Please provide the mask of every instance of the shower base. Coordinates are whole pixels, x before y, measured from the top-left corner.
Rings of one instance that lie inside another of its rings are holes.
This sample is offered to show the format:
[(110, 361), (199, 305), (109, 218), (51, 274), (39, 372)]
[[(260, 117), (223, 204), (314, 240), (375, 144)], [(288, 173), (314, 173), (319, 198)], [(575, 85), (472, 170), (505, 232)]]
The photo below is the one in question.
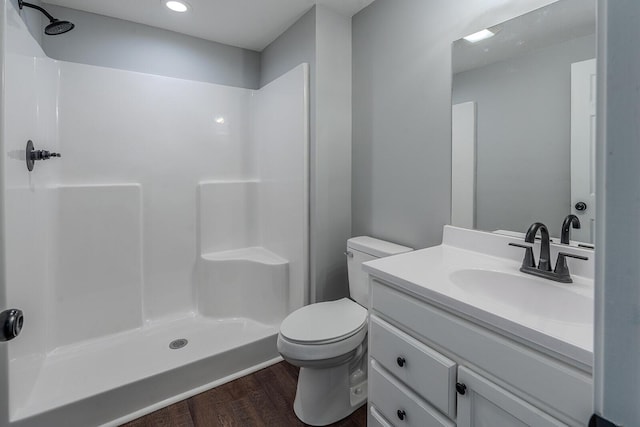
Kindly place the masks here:
[[(162, 322), (104, 338), (59, 348), (49, 353), (39, 370), (34, 386), (25, 402), (12, 402), (11, 426), (29, 427), (46, 425), (87, 427), (92, 426), (115, 426), (160, 408), (280, 361), (276, 348), (277, 327), (259, 323), (249, 319), (212, 319), (199, 316), (191, 316), (167, 322)], [(12, 369), (37, 369), (32, 361), (12, 360)], [(186, 339), (188, 343), (177, 342), (170, 348), (172, 341)]]

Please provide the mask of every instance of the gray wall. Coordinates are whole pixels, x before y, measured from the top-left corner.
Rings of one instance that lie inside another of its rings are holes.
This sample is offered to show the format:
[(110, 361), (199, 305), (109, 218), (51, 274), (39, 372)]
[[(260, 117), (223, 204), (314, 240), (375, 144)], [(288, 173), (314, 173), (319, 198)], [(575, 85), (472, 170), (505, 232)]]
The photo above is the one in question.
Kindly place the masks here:
[(312, 280), (315, 286), (316, 301), (333, 300), (349, 295), (346, 259), (344, 255), (346, 242), (351, 236), (351, 169), (352, 105), (351, 92), (352, 80), (351, 17), (346, 17), (323, 5), (318, 5), (316, 15), (316, 139), (316, 145), (311, 158), (315, 166), (316, 173), (312, 177), (313, 193), (312, 216), (312, 245), (315, 255), (312, 259), (314, 266)]
[(366, 234), (418, 248), (441, 243), (442, 227), (450, 221), (451, 152), (451, 43), (456, 39), (552, 2), (544, 0), (502, 2), (498, 5), (472, 0), (377, 0), (353, 18), (353, 112), (352, 235)]
[(249, 88), (259, 88), (260, 53), (253, 51), (230, 46), (132, 22), (48, 4), (42, 4), (56, 18), (69, 20), (77, 26), (72, 32), (57, 36), (43, 36), (42, 41), (43, 50), (52, 58), (67, 61), (155, 74), (206, 82)]
[(531, 223), (540, 221), (548, 225), (552, 234), (559, 236), (563, 218), (571, 212), (570, 126), (571, 120), (571, 63), (595, 58), (595, 35), (574, 39), (545, 48), (532, 51), (527, 54), (457, 74), (453, 78), (453, 103), (477, 101), (477, 141), (476, 228), (484, 230), (502, 229), (525, 232)]
[(598, 123), (597, 183), (596, 266), (594, 367), (595, 412), (602, 415), (617, 425), (640, 426), (640, 321), (640, 167), (640, 72), (640, 3), (636, 0), (601, 0), (598, 11)]
[(310, 85), (313, 91), (315, 86), (316, 52), (316, 9), (314, 6), (275, 40), (263, 50), (261, 56), (260, 79), (260, 88), (300, 64), (305, 62), (310, 64), (311, 83)]

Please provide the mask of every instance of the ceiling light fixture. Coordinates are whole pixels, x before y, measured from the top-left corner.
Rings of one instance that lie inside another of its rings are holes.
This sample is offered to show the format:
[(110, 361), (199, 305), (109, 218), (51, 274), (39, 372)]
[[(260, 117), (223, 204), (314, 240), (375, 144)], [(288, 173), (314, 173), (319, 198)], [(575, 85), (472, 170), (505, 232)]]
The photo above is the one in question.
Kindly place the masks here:
[(179, 12), (181, 13), (185, 12), (189, 10), (189, 5), (186, 3), (182, 1), (172, 0), (168, 0), (170, 1), (165, 1), (165, 6), (171, 10), (175, 12)]
[(465, 40), (472, 43), (476, 43), (480, 41), (494, 36), (496, 34), (488, 29), (484, 29), (482, 30), (464, 37)]

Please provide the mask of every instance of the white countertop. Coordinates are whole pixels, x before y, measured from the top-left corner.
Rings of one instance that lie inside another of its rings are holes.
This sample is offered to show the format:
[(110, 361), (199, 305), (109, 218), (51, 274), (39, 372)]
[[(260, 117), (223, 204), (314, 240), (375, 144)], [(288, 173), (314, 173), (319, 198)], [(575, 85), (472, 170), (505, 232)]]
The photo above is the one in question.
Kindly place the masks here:
[[(366, 272), (428, 301), (444, 307), (451, 311), (503, 332), (552, 355), (557, 354), (591, 367), (593, 363), (593, 278), (571, 274), (575, 283), (567, 284), (555, 282), (519, 272), (523, 250), (507, 246), (509, 242), (524, 242), (508, 236), (499, 236), (489, 233), (445, 227), (444, 243), (439, 246), (367, 262), (363, 267)], [(488, 253), (500, 253), (506, 249), (508, 257), (489, 255), (460, 247), (469, 236), (476, 246), (486, 244)], [(591, 256), (588, 265), (579, 267), (581, 261), (570, 260), (569, 267), (577, 271), (593, 268), (593, 252), (586, 252)], [(474, 280), (478, 277), (484, 281), (484, 286), (476, 286)], [(554, 262), (557, 248), (551, 251)], [(535, 254), (537, 259), (539, 251), (536, 247)]]

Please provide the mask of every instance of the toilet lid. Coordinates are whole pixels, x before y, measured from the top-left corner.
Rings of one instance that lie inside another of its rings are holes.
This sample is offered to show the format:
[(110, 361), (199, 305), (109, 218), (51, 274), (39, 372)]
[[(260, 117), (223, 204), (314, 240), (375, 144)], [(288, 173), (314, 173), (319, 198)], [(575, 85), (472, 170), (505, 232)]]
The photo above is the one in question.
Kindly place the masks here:
[(311, 343), (325, 343), (344, 339), (360, 331), (366, 324), (368, 311), (364, 308), (346, 297), (336, 301), (317, 303), (300, 308), (289, 315), (282, 323), (280, 329), (281, 335), (292, 341)]

